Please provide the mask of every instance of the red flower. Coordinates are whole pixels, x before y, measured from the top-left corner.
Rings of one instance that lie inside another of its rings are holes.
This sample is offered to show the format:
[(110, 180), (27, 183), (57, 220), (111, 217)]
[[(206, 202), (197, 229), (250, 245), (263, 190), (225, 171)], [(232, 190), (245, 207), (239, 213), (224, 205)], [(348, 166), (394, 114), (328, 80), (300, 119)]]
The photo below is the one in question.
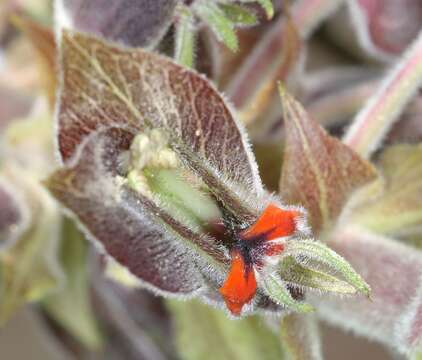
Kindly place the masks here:
[(296, 230), (296, 220), (300, 213), (295, 210), (285, 210), (280, 208), (274, 204), (270, 204), (258, 219), (252, 226), (240, 233), (236, 242), (231, 251), (231, 266), (230, 271), (223, 286), (219, 290), (223, 297), (228, 308), (233, 315), (240, 315), (243, 306), (252, 300), (256, 292), (257, 285), (255, 272), (263, 268), (264, 258), (279, 255), (284, 249), (284, 245), (278, 241), (273, 240), (292, 235)]

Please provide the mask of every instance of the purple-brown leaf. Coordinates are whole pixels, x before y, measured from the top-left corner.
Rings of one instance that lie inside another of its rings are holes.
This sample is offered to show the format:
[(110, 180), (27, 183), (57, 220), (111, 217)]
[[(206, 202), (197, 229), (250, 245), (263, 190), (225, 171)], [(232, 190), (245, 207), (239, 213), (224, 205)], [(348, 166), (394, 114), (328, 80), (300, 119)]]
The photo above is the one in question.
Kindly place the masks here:
[(390, 238), (375, 235), (359, 227), (346, 227), (336, 231), (326, 240), (333, 249), (348, 260), (352, 265), (365, 279), (371, 287), (371, 302), (368, 298), (334, 299), (325, 299), (321, 301), (313, 297), (323, 319), (369, 338), (377, 340), (402, 352), (407, 353), (422, 340), (422, 329), (420, 325), (422, 321), (421, 302), (422, 261), (420, 253), (413, 248), (401, 244)]
[[(201, 272), (205, 265), (200, 257), (194, 256), (193, 247), (223, 262), (224, 256), (216, 245), (204, 238), (191, 232), (156, 206), (151, 200), (118, 183), (116, 179), (118, 158), (119, 154), (129, 146), (134, 134), (120, 128), (110, 128), (91, 135), (69, 166), (58, 171), (48, 180), (48, 186), (53, 195), (75, 214), (84, 226), (89, 237), (110, 255), (137, 277), (154, 289), (162, 293), (187, 295), (197, 291), (205, 284)], [(190, 242), (191, 247), (187, 246), (186, 242)]]
[(128, 0), (93, 0), (88, 1), (80, 0), (57, 0), (56, 5), (57, 19), (60, 25), (69, 26), (75, 30), (84, 31), (97, 35), (109, 40), (118, 42), (123, 45), (132, 46), (143, 46), (154, 45), (164, 34), (170, 25), (177, 1), (175, 0), (156, 0), (152, 1)]
[[(257, 171), (256, 166), (245, 137), (224, 100), (207, 80), (194, 72), (177, 65), (167, 58), (139, 49), (123, 49), (106, 43), (98, 39), (79, 33), (64, 31), (62, 41), (63, 77), (58, 116), (58, 142), (60, 154), (65, 162), (71, 158), (80, 143), (92, 132), (100, 128), (110, 126), (126, 126), (136, 133), (153, 128), (162, 128), (170, 136), (169, 144), (192, 170), (197, 173), (228, 207), (244, 213), (244, 219), (250, 219), (250, 214), (262, 206), (251, 200), (251, 195), (258, 195), (262, 193), (262, 186)], [(242, 211), (240, 203), (247, 204)]]
[(382, 59), (389, 55), (396, 55), (401, 53), (412, 41), (417, 35), (420, 29), (422, 21), (422, 3), (418, 0), (404, 0), (400, 1), (392, 0), (360, 0), (356, 1), (349, 1), (350, 10), (352, 17), (352, 23), (355, 27), (361, 46), (372, 55), (376, 55)]
[(374, 167), (369, 163), (362, 159), (348, 147), (335, 138), (331, 136), (315, 121), (309, 116), (300, 104), (281, 88), (280, 88), (286, 131), (286, 144), (280, 186), (280, 193), (284, 200), (290, 203), (303, 205), (308, 211), (314, 232), (325, 230), (334, 222), (351, 193), (360, 186), (375, 178), (376, 174)]

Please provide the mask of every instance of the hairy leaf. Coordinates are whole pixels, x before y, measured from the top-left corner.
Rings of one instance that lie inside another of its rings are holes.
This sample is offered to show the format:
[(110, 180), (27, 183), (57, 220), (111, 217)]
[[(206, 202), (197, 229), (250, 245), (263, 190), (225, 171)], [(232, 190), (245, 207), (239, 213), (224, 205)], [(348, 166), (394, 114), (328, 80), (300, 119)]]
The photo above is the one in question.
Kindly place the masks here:
[[(88, 134), (104, 126), (126, 126), (137, 132), (153, 128), (163, 128), (170, 137), (169, 143), (179, 155), (225, 204), (229, 208), (236, 208), (237, 214), (244, 213), (244, 217), (250, 219), (258, 204), (250, 199), (251, 195), (262, 193), (262, 187), (253, 158), (245, 138), (224, 101), (207, 80), (188, 70), (178, 66), (166, 58), (138, 49), (122, 49), (85, 35), (64, 31), (62, 42), (63, 80), (58, 117), (58, 145), (62, 157), (66, 162), (74, 154), (78, 146)], [(231, 156), (227, 156), (229, 148), (233, 151)]]
[(195, 10), (199, 15), (210, 27), (220, 41), (224, 43), (227, 47), (233, 51), (238, 51), (238, 42), (236, 34), (234, 28), (234, 23), (217, 4), (207, 1), (201, 0), (194, 3)]
[(256, 2), (263, 8), (266, 13), (267, 17), (268, 20), (272, 19), (274, 15), (274, 8), (272, 2), (272, 0), (239, 0), (239, 2), (247, 3)]
[(421, 276), (417, 291), (414, 297), (405, 308), (400, 320), (396, 327), (397, 344), (400, 350), (405, 353), (416, 353), (421, 350), (422, 342), (422, 278)]
[[(225, 258), (218, 246), (208, 239), (195, 234), (172, 218), (145, 196), (135, 192), (126, 186), (120, 185), (116, 179), (118, 157), (122, 149), (130, 145), (131, 133), (117, 128), (111, 128), (93, 134), (80, 151), (80, 153), (73, 163), (52, 175), (48, 181), (48, 188), (65, 206), (73, 211), (79, 220), (83, 223), (89, 238), (100, 244), (102, 249), (109, 254), (150, 287), (165, 294), (182, 294), (187, 295), (197, 291), (204, 285), (200, 269), (194, 259), (193, 248), (217, 263), (224, 262)], [(202, 259), (198, 259), (198, 263), (203, 265)]]
[(94, 0), (89, 1), (79, 0), (56, 0), (56, 21), (59, 27), (69, 28), (98, 35), (106, 39), (118, 42), (123, 45), (144, 47), (155, 45), (162, 37), (170, 25), (177, 2), (176, 0), (158, 0), (150, 1), (128, 0), (115, 0), (111, 3), (107, 0)]
[(239, 360), (253, 360), (257, 359), (270, 360), (278, 360), (283, 358), (283, 351), (275, 334), (267, 328), (261, 317), (251, 317), (235, 321), (230, 319), (220, 310), (213, 309), (197, 302), (177, 302), (173, 301), (169, 303), (169, 307), (175, 319), (176, 340), (179, 352), (183, 359), (190, 360), (204, 359)]
[(64, 286), (57, 292), (47, 297), (43, 301), (43, 305), (49, 315), (53, 318), (71, 334), (88, 348), (96, 350), (100, 347), (102, 341), (98, 326), (95, 319), (92, 306), (90, 302), (90, 293), (88, 277), (87, 260), (87, 247), (82, 234), (78, 231), (73, 223), (69, 220), (65, 218), (61, 232), (61, 246), (60, 253), (61, 263), (66, 277)]
[(308, 266), (309, 262), (315, 261), (318, 263), (326, 265), (332, 271), (337, 275), (341, 277), (349, 284), (358, 291), (368, 296), (370, 293), (370, 288), (368, 285), (346, 260), (322, 243), (312, 240), (296, 240), (292, 241), (289, 241), (286, 247), (285, 253), (288, 255), (293, 256), (298, 262)]
[(290, 203), (301, 204), (308, 210), (314, 232), (326, 230), (333, 224), (344, 205), (353, 191), (375, 177), (376, 173), (372, 165), (361, 158), (349, 148), (338, 140), (330, 135), (306, 113), (302, 106), (280, 87), (286, 132), (286, 146), (280, 183), (280, 192), (285, 201)]
[(399, 116), (407, 104), (414, 96), (422, 83), (422, 31), (407, 51), (380, 84), (377, 91), (368, 100), (365, 107), (356, 115), (354, 122), (347, 132), (344, 137), (344, 142), (352, 148), (363, 157), (368, 158), (378, 149), (388, 131)]
[(377, 233), (406, 238), (415, 235), (421, 235), (422, 223), (422, 145), (397, 145), (387, 149), (382, 155), (381, 166), (385, 181), (384, 189), (377, 199), (362, 199), (361, 204), (353, 209), (352, 217), (349, 221), (355, 222)]
[(177, 62), (182, 65), (189, 67), (193, 67), (194, 61), (194, 49), (195, 37), (194, 16), (190, 9), (186, 7), (181, 7), (179, 11), (179, 17), (178, 21), (176, 25), (175, 46), (175, 53), (174, 57)]
[(292, 296), (289, 290), (285, 284), (281, 280), (278, 274), (267, 274), (262, 280), (262, 285), (264, 289), (266, 294), (276, 303), (287, 308), (300, 313), (306, 313), (314, 311), (314, 309), (311, 305), (295, 300)]
[(332, 275), (300, 264), (292, 257), (286, 257), (281, 264), (280, 275), (283, 280), (289, 283), (301, 287), (313, 289), (325, 292), (330, 292), (342, 294), (352, 294), (356, 293), (356, 288), (348, 283)]
[(241, 25), (252, 25), (256, 24), (258, 20), (254, 13), (243, 7), (239, 5), (228, 3), (222, 3), (218, 6), (224, 11), (226, 15), (233, 23)]
[(401, 337), (402, 334), (408, 333), (409, 328), (403, 328), (403, 321), (410, 325), (414, 322), (420, 324), (422, 320), (420, 312), (411, 317), (407, 316), (414, 303), (422, 301), (417, 289), (421, 287), (422, 273), (422, 260), (419, 252), (414, 249), (399, 243), (389, 238), (378, 236), (368, 232), (361, 228), (352, 228), (344, 226), (332, 234), (328, 242), (335, 251), (346, 258), (352, 265), (365, 279), (371, 287), (371, 299), (359, 297), (338, 299), (326, 297), (322, 300), (310, 293), (306, 295), (308, 300), (317, 307), (322, 318), (334, 324), (353, 331), (357, 334), (380, 341), (403, 352), (407, 346)]
[(272, 2), (272, 0), (256, 0), (264, 9), (266, 12), (268, 20), (269, 19), (271, 19), (274, 15), (274, 10)]
[(318, 331), (317, 319), (309, 315), (293, 314), (289, 314), (282, 318), (281, 323), (281, 338), (286, 359), (291, 360), (323, 360), (321, 349), (320, 338)]

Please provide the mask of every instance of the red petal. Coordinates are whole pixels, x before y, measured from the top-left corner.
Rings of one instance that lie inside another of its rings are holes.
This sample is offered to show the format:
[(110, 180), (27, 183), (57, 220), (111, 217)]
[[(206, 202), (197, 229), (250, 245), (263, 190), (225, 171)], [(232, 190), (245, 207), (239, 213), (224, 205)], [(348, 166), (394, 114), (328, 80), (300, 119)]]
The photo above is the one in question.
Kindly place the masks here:
[(237, 250), (233, 250), (231, 254), (231, 268), (228, 276), (224, 284), (219, 290), (223, 297), (228, 308), (233, 315), (239, 315), (244, 305), (251, 301), (255, 294), (257, 285), (253, 268), (248, 269), (241, 253)]
[(296, 226), (295, 219), (299, 216), (299, 212), (294, 210), (284, 210), (273, 204), (269, 204), (257, 221), (248, 229), (241, 233), (241, 237), (244, 239), (248, 239), (265, 234), (266, 240), (271, 240), (293, 234), (296, 230)]

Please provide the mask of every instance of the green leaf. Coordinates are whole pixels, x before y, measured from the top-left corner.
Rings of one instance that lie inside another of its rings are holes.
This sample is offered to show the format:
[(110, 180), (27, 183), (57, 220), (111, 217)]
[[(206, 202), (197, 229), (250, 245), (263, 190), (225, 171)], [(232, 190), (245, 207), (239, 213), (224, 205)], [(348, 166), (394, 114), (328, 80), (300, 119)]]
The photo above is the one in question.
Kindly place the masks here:
[(256, 15), (251, 11), (239, 5), (228, 3), (222, 3), (218, 5), (224, 12), (227, 18), (235, 24), (244, 25), (254, 25), (258, 22)]
[(356, 272), (348, 262), (342, 257), (322, 243), (312, 240), (296, 240), (292, 241), (289, 241), (286, 247), (285, 254), (293, 256), (299, 262), (308, 263), (310, 259), (324, 264), (343, 277), (345, 281), (364, 294), (369, 296), (370, 292), (370, 287)]
[(83, 236), (77, 229), (71, 220), (65, 219), (62, 229), (62, 241), (60, 253), (61, 257), (61, 261), (66, 277), (66, 282), (64, 287), (60, 291), (49, 296), (43, 301), (43, 305), (48, 314), (53, 318), (71, 334), (88, 348), (93, 349), (98, 349), (101, 345), (102, 341), (90, 301), (89, 283), (87, 269), (87, 245)]
[(356, 205), (352, 211), (350, 221), (358, 224), (378, 233), (407, 239), (422, 235), (422, 180), (422, 144), (417, 145), (397, 145), (386, 149), (382, 156), (380, 164), (381, 170), (384, 176), (384, 186), (378, 197), (374, 199), (370, 199), (360, 196), (361, 199), (360, 204)]
[(240, 0), (241, 2), (248, 3), (255, 2), (259, 3), (266, 13), (267, 17), (269, 20), (273, 18), (274, 14), (274, 8), (272, 2), (272, 0)]
[(178, 21), (176, 25), (175, 50), (175, 55), (174, 55), (176, 62), (187, 67), (193, 67), (194, 59), (195, 28), (194, 23), (194, 17), (192, 13), (189, 8), (183, 7), (180, 11), (180, 16)]
[(59, 239), (61, 216), (57, 204), (30, 174), (14, 167), (8, 166), (4, 175), (20, 189), (29, 207), (31, 216), (28, 228), (13, 245), (0, 252), (0, 323), (6, 322), (17, 308), (28, 302), (38, 301), (59, 286), (64, 277), (57, 263), (57, 246)]
[(221, 217), (221, 213), (217, 206), (210, 195), (200, 191), (187, 182), (182, 173), (179, 169), (147, 169), (145, 173), (149, 187), (160, 200), (160, 202), (172, 216), (189, 225), (193, 228), (200, 230), (202, 225), (215, 221)]
[(267, 328), (262, 318), (254, 316), (234, 321), (228, 318), (224, 312), (202, 304), (196, 301), (183, 302), (169, 301), (168, 305), (174, 317), (175, 325), (176, 344), (182, 359), (187, 360), (212, 360), (216, 359), (223, 360), (278, 360), (283, 359), (283, 353), (280, 342), (275, 334)]
[(302, 313), (306, 313), (314, 311), (313, 307), (311, 305), (297, 301), (292, 297), (289, 291), (286, 286), (282, 281), (278, 274), (267, 274), (263, 279), (262, 283), (264, 289), (266, 293), (272, 300), (278, 304), (289, 308), (294, 311)]
[(411, 360), (422, 360), (422, 352), (417, 352), (413, 354), (412, 353)]
[(227, 47), (233, 51), (238, 51), (238, 40), (236, 34), (234, 30), (234, 23), (228, 18), (224, 12), (216, 3), (208, 1), (200, 1), (195, 3), (194, 2), (195, 9), (199, 15), (210, 27), (220, 41), (224, 43)]
[(339, 279), (332, 275), (307, 267), (303, 266), (296, 261), (293, 257), (290, 256), (283, 259), (281, 263), (280, 272), (281, 278), (285, 281), (303, 287), (329, 292), (344, 294), (352, 294), (356, 293), (355, 287), (346, 282)]
[(272, 2), (272, 0), (257, 0), (257, 1), (263, 8), (266, 12), (268, 20), (269, 19), (271, 19), (274, 15), (274, 10)]

